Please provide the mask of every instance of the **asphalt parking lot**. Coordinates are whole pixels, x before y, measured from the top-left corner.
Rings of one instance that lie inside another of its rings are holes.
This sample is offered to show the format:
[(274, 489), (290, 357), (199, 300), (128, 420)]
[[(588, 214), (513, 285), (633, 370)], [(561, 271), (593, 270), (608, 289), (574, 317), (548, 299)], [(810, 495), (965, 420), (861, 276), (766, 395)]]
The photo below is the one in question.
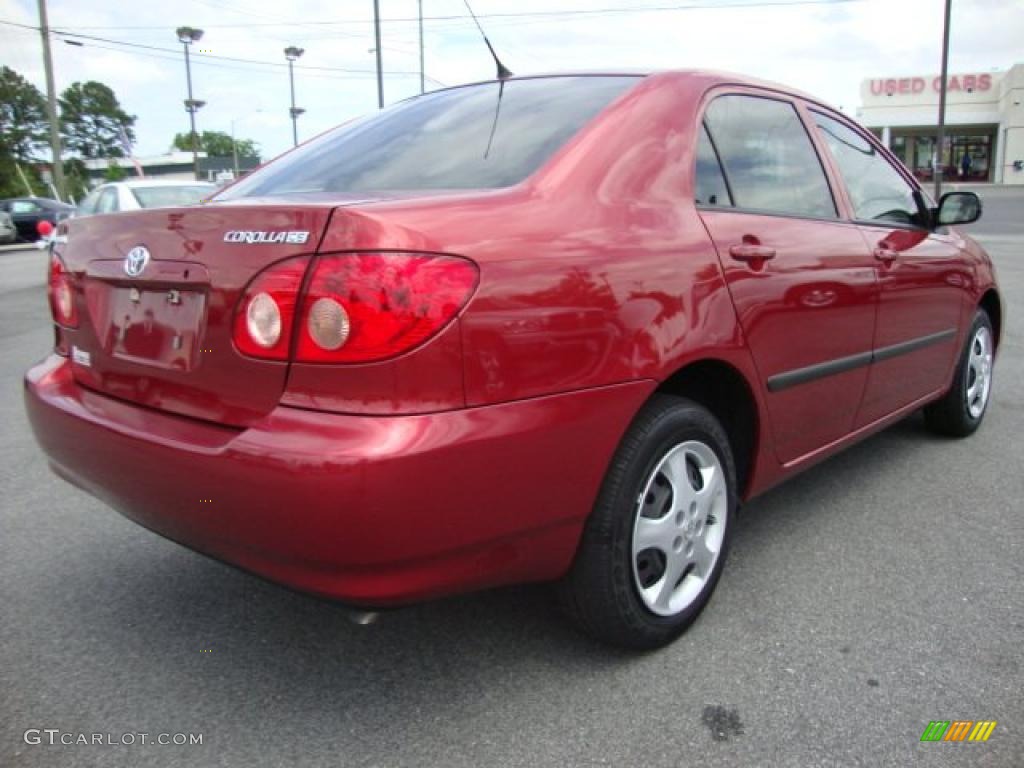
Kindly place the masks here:
[[(32, 250), (0, 253), (0, 479), (0, 766), (546, 766), (1021, 766), (1024, 754), (1024, 313), (1024, 189), (984, 191), (986, 216), (971, 228), (996, 260), (1008, 312), (990, 412), (979, 434), (963, 442), (927, 434), (919, 417), (909, 419), (749, 504), (739, 522), (729, 563), (715, 597), (696, 626), (670, 648), (644, 656), (612, 652), (581, 638), (565, 623), (544, 587), (506, 589), (397, 611), (368, 627), (355, 626), (334, 606), (281, 589), (159, 539), (51, 475), (29, 432), (21, 401), (21, 375), (53, 341), (44, 296), (45, 253)], [(59, 729), (63, 734), (202, 733), (202, 746), (25, 744), (27, 729)], [(918, 742), (929, 720), (998, 720), (987, 744)]]

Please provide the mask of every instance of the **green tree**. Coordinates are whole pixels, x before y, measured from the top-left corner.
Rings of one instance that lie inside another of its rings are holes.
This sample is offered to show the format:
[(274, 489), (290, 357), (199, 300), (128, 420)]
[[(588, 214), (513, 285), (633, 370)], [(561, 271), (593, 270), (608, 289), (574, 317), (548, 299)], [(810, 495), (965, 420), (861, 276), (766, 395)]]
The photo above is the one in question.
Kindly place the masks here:
[(67, 194), (76, 201), (80, 201), (88, 194), (89, 188), (89, 181), (88, 172), (84, 162), (81, 158), (75, 157), (65, 158), (64, 165), (65, 182)]
[(45, 99), (38, 89), (9, 67), (3, 66), (0, 70), (0, 153), (23, 162), (32, 161), (48, 144), (48, 122)]
[[(199, 151), (205, 151), (210, 157), (232, 157), (232, 139), (229, 133), (218, 131), (203, 131), (199, 136)], [(237, 139), (237, 152), (240, 157), (259, 157), (258, 143), (249, 139)], [(192, 146), (189, 132), (175, 134), (172, 144), (173, 148), (184, 151), (192, 151)]]
[(122, 181), (126, 176), (125, 170), (113, 160), (109, 160), (107, 168), (104, 174), (104, 179), (109, 182), (113, 182)]
[(121, 138), (122, 129), (130, 140), (134, 140), (134, 125), (136, 117), (125, 112), (111, 89), (103, 83), (89, 81), (74, 83), (65, 90), (59, 99), (63, 140), (68, 150), (84, 158), (123, 157), (125, 153), (122, 147)]
[(45, 188), (32, 164), (46, 149), (48, 142), (48, 123), (45, 99), (37, 88), (11, 68), (4, 66), (0, 68), (0, 197), (26, 195), (26, 190), (16, 167), (17, 163), (36, 193), (45, 193)]

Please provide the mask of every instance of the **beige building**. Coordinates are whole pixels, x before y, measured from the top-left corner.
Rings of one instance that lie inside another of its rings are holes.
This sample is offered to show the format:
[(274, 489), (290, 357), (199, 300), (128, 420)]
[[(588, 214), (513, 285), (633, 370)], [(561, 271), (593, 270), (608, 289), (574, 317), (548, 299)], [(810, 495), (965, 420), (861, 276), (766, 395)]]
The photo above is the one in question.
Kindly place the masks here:
[[(946, 135), (941, 157), (944, 180), (1024, 184), (1024, 63), (1018, 63), (1008, 70), (1000, 71), (950, 74), (947, 85)], [(861, 88), (861, 106), (856, 114), (860, 122), (875, 132), (920, 180), (932, 180), (936, 150), (938, 107), (941, 78), (936, 75), (873, 78), (863, 81)]]

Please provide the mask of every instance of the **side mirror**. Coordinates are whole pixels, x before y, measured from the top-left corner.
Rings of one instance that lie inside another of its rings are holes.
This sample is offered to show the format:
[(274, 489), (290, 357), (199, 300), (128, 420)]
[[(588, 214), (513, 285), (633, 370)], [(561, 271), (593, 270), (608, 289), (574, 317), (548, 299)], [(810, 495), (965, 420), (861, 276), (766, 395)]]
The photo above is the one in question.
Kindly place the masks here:
[(982, 213), (982, 204), (980, 199), (974, 192), (950, 192), (943, 195), (938, 206), (936, 217), (936, 223), (940, 226), (971, 223), (978, 220)]

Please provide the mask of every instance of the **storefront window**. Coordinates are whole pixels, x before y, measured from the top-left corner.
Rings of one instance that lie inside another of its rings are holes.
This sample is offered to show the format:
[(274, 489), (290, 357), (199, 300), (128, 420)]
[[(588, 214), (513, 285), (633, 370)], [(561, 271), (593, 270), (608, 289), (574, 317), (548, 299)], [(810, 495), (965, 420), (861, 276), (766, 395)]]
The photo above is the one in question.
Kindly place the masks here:
[[(984, 182), (990, 180), (991, 166), (995, 143), (993, 134), (974, 131), (956, 132), (955, 128), (945, 139), (941, 159), (944, 179), (954, 181)], [(934, 131), (926, 132), (913, 129), (903, 129), (898, 135), (895, 130), (891, 140), (891, 149), (920, 181), (932, 181), (936, 147), (936, 136)]]
[(980, 136), (954, 136), (951, 141), (952, 149), (952, 159), (955, 163), (952, 176), (965, 181), (987, 181), (989, 176), (991, 136), (982, 135)]
[(913, 171), (915, 176), (921, 180), (930, 180), (933, 176), (933, 168), (935, 148), (936, 142), (935, 138), (926, 136), (913, 137), (914, 145), (914, 160)]
[(907, 150), (907, 139), (903, 136), (895, 136), (891, 138), (891, 144), (890, 149), (897, 158), (908, 168), (912, 168), (912, 160), (908, 157)]

